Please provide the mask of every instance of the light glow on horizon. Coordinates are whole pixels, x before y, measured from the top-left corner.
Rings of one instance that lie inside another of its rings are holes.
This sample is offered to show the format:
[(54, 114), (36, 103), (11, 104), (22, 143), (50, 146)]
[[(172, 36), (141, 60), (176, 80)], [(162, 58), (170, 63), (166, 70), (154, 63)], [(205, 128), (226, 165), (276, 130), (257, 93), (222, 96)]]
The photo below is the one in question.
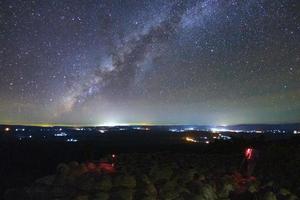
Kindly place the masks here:
[(188, 142), (198, 143), (198, 141), (193, 138), (189, 137), (185, 137), (185, 140)]

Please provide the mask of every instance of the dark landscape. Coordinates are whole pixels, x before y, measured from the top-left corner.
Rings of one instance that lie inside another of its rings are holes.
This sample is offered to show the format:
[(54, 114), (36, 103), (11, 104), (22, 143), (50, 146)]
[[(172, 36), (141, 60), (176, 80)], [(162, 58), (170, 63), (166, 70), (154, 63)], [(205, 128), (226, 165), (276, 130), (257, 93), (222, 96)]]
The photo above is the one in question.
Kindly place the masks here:
[[(272, 199), (272, 197), (264, 197), (274, 195), (279, 199), (296, 199), (300, 191), (299, 184), (300, 176), (299, 172), (300, 162), (300, 137), (290, 127), (299, 128), (298, 124), (283, 126), (287, 129), (280, 129), (282, 133), (263, 133), (229, 132), (200, 130), (196, 127), (186, 126), (176, 126), (178, 130), (184, 130), (184, 132), (174, 133), (174, 126), (156, 127), (152, 126), (114, 127), (91, 127), (87, 128), (55, 127), (1, 126), (1, 160), (6, 162), (1, 167), (1, 188), (1, 193), (5, 199), (145, 199), (224, 199)], [(244, 150), (250, 147), (260, 152), (256, 161), (254, 170), (250, 176), (245, 176), (243, 167), (245, 163)], [(113, 164), (113, 169), (101, 168), (101, 162)], [(71, 133), (73, 138), (78, 138), (77, 142), (67, 141)], [(212, 138), (220, 135), (230, 136), (230, 139)], [(186, 141), (187, 137), (194, 138), (197, 142)], [(46, 139), (42, 137), (45, 133), (49, 137), (53, 135), (52, 139)], [(211, 143), (201, 142), (201, 138), (206, 138)], [(279, 127), (274, 125), (267, 127), (270, 129)], [(54, 135), (63, 132), (67, 136)], [(202, 190), (206, 191), (208, 196), (203, 196)], [(246, 126), (253, 130), (256, 126)], [(103, 130), (108, 130), (104, 134)]]

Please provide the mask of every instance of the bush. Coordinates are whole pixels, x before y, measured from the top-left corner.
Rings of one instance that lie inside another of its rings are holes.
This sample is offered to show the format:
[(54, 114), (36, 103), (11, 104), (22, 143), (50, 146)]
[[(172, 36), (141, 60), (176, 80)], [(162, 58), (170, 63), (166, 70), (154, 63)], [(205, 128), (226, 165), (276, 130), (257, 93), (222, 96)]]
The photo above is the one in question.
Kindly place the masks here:
[(263, 196), (263, 200), (277, 200), (277, 199), (276, 195), (272, 192), (268, 192), (264, 194), (266, 195)]
[(94, 200), (107, 200), (111, 197), (110, 196), (108, 193), (104, 192), (99, 192), (95, 194), (95, 196), (91, 199)]
[(122, 187), (132, 189), (136, 187), (136, 181), (134, 176), (126, 175), (117, 175), (114, 180), (114, 186), (117, 187)]
[(150, 196), (146, 196), (146, 197), (141, 198), (141, 200), (157, 200), (157, 198), (155, 197)]
[(89, 192), (90, 191), (94, 188), (94, 181), (95, 181), (94, 177), (90, 174), (86, 174), (81, 176), (77, 179), (76, 180), (76, 187), (80, 189), (81, 190)]
[(57, 167), (57, 171), (59, 175), (68, 175), (70, 170), (69, 166), (68, 165), (64, 163), (60, 163)]
[(215, 191), (213, 187), (209, 184), (206, 184), (200, 188), (200, 192), (198, 193), (201, 193), (199, 194), (203, 196), (204, 200), (216, 200), (217, 198), (217, 196)]
[(150, 172), (150, 176), (153, 181), (153, 182), (157, 182), (161, 180), (169, 180), (171, 177), (173, 173), (173, 171), (170, 167), (166, 166), (161, 167), (155, 166), (152, 168), (151, 168)]
[(121, 189), (117, 190), (115, 194), (117, 198), (117, 199), (124, 200), (133, 200), (134, 193), (133, 190), (129, 189)]
[(112, 184), (111, 177), (107, 175), (100, 177), (100, 179), (96, 180), (94, 184), (94, 186), (95, 190), (106, 191), (110, 191), (111, 187), (112, 189)]
[(74, 200), (89, 200), (89, 197), (86, 195), (82, 195), (75, 197)]

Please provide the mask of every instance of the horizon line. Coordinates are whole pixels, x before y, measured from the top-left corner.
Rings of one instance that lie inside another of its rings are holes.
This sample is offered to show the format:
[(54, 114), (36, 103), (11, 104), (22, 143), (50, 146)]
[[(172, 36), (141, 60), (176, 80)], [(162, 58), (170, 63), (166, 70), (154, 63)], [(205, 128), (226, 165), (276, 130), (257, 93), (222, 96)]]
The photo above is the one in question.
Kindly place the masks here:
[(300, 124), (300, 122), (285, 122), (281, 123), (246, 123), (226, 124), (192, 124), (172, 123), (128, 123), (102, 124), (72, 124), (52, 123), (0, 123), (0, 126), (24, 126), (45, 127), (104, 127), (125, 126), (220, 126), (224, 127), (229, 126), (252, 125), (283, 125)]

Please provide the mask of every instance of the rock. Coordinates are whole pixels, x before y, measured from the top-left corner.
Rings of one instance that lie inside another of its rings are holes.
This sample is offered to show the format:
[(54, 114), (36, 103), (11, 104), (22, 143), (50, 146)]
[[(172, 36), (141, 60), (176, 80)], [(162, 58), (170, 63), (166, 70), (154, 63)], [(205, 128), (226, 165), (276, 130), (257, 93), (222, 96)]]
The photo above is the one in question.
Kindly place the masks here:
[(10, 189), (6, 191), (3, 196), (4, 200), (29, 200), (29, 196), (25, 190), (23, 189)]
[(76, 194), (76, 190), (74, 188), (67, 186), (56, 186), (52, 188), (51, 187), (50, 193), (51, 197), (56, 198), (62, 198), (74, 196)]
[(50, 200), (51, 198), (50, 190), (49, 187), (43, 186), (33, 185), (33, 186), (27, 189), (27, 193), (30, 197), (31, 200)]
[(54, 183), (55, 177), (55, 175), (49, 175), (51, 176), (47, 176), (36, 180), (35, 183), (36, 184), (41, 185), (50, 186)]

